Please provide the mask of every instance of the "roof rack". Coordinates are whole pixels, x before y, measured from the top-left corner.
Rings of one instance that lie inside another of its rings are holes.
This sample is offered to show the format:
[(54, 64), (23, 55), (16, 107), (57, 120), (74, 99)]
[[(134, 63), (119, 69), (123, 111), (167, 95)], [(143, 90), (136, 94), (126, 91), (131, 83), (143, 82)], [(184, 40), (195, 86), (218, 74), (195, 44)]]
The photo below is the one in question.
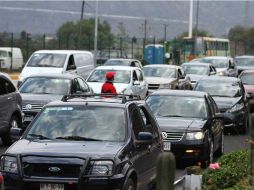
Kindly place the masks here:
[(129, 101), (140, 100), (141, 100), (141, 97), (138, 95), (134, 95), (118, 94), (114, 94), (108, 93), (106, 94), (68, 94), (63, 96), (61, 100), (61, 101), (66, 102), (71, 99), (78, 98), (87, 98), (91, 97), (108, 98), (114, 98), (112, 99), (120, 98), (122, 99), (122, 103), (125, 103)]

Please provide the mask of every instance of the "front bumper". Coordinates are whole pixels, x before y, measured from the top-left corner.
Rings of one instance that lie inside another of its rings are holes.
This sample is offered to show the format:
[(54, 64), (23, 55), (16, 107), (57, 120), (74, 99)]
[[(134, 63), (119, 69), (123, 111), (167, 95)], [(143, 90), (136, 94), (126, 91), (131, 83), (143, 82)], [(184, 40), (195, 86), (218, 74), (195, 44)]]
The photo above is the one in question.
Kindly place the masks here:
[(224, 115), (224, 120), (225, 128), (239, 127), (244, 126), (246, 117), (247, 117), (247, 113), (243, 110), (236, 112), (225, 112)]
[(209, 146), (208, 141), (204, 140), (198, 140), (188, 141), (184, 140), (184, 141), (175, 142), (171, 142), (171, 150), (169, 151), (173, 152), (176, 158), (176, 160), (180, 159), (187, 160), (191, 160), (195, 161), (206, 160), (206, 159), (208, 156), (208, 152)]

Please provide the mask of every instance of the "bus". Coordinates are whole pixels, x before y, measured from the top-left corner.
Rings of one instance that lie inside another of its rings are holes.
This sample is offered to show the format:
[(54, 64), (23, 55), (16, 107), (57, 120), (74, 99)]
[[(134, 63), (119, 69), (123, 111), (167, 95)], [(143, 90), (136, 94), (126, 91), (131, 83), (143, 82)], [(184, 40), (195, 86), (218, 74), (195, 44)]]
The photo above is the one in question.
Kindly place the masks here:
[(191, 38), (187, 37), (183, 37), (183, 41), (181, 53), (181, 58), (182, 62), (188, 62), (192, 60), (193, 59), (199, 58), (207, 56), (230, 56), (230, 44), (228, 39), (219, 38), (207, 37), (195, 37)]

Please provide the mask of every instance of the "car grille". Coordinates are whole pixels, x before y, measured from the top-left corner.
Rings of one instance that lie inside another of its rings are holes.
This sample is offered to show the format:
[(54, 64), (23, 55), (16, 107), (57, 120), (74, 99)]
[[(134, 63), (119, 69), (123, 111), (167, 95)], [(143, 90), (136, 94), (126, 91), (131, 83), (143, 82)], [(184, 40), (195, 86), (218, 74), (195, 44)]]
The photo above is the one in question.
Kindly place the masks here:
[[(81, 165), (67, 164), (55, 164), (49, 163), (51, 164), (43, 163), (24, 163), (24, 175), (27, 176), (46, 177), (53, 177), (72, 178), (78, 178), (79, 176)], [(59, 168), (59, 171), (50, 171), (49, 167), (50, 168)]]
[(38, 112), (42, 109), (44, 105), (38, 104), (32, 104), (26, 103), (28, 104), (23, 104), (22, 107), (22, 111), (25, 111)]
[(168, 137), (164, 138), (164, 141), (168, 141), (173, 142), (181, 141), (184, 135), (184, 133), (182, 132), (166, 132), (167, 136)]
[(148, 84), (148, 89), (151, 90), (155, 90), (159, 89), (160, 84)]

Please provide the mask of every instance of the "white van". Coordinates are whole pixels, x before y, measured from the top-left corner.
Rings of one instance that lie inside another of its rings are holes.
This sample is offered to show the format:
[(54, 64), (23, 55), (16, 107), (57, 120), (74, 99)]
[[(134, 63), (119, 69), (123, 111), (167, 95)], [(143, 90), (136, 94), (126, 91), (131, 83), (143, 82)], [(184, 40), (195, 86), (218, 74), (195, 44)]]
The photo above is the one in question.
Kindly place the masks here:
[(41, 50), (34, 52), (28, 60), (21, 73), (19, 77), (19, 84), (27, 77), (33, 74), (44, 73), (63, 73), (67, 72), (71, 73), (75, 73), (81, 76), (85, 79), (86, 79), (89, 74), (94, 68), (94, 58), (92, 53), (88, 51), (70, 50)]
[[(23, 64), (23, 56), (20, 48), (14, 47), (0, 47), (0, 68), (6, 69), (10, 70), (12, 68), (13, 70), (17, 70), (21, 68), (22, 68)], [(11, 68), (11, 64), (12, 62), (12, 66)]]

